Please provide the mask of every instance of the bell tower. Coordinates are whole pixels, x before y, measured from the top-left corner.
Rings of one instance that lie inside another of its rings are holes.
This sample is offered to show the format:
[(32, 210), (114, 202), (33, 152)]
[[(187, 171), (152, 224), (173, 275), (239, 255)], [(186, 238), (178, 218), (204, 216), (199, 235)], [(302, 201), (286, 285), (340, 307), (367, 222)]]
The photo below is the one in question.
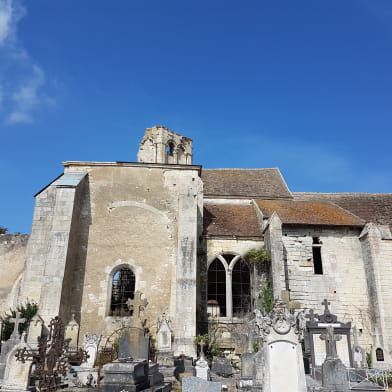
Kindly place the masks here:
[(139, 162), (150, 163), (173, 164), (188, 165), (192, 165), (192, 139), (180, 135), (170, 130), (163, 126), (158, 125), (151, 128), (147, 128), (143, 138), (139, 146), (139, 149), (137, 157)]

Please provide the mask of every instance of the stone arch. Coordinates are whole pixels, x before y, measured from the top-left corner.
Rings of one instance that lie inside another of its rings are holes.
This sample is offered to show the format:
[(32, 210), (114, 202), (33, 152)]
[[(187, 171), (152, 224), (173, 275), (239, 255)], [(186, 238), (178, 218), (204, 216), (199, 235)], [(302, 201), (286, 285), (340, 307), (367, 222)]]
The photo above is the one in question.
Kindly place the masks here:
[(122, 316), (124, 317), (133, 315), (128, 310), (126, 303), (127, 299), (129, 298), (133, 299), (134, 294), (136, 290), (136, 275), (133, 267), (126, 263), (121, 263), (123, 264), (116, 265), (109, 274), (108, 282), (107, 309), (107, 314), (110, 316)]

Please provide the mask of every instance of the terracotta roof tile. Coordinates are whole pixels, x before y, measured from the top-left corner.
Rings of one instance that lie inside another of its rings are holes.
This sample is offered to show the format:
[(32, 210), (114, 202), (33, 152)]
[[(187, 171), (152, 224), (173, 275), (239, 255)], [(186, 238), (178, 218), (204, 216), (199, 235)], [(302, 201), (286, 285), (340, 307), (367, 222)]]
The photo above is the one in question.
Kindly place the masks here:
[(201, 176), (204, 186), (204, 192), (205, 196), (212, 196), (251, 197), (293, 198), (278, 168), (271, 168), (269, 169), (203, 169)]
[(257, 204), (265, 216), (270, 216), (275, 210), (284, 224), (290, 224), (328, 225), (362, 226), (365, 223), (359, 218), (331, 203), (326, 202), (310, 201), (275, 200), (274, 200), (256, 200)]
[(250, 205), (238, 205), (206, 204), (204, 207), (204, 233), (210, 235), (224, 235), (250, 237), (262, 236), (258, 220), (254, 206)]
[(295, 199), (309, 200), (328, 201), (333, 203), (363, 219), (364, 221), (384, 225), (389, 225), (392, 229), (392, 194), (357, 193), (295, 193)]

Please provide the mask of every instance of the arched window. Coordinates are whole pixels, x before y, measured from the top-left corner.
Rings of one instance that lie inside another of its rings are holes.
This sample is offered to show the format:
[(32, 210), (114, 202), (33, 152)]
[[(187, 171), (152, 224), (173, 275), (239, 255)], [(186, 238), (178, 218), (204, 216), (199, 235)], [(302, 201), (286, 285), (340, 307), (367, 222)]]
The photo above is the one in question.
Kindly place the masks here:
[(173, 142), (171, 141), (169, 141), (166, 146), (166, 155), (169, 156), (173, 156), (174, 150), (175, 147)]
[(216, 257), (211, 263), (208, 270), (208, 307), (212, 308), (213, 301), (217, 301), (220, 309), (219, 315), (223, 317), (241, 316), (247, 313), (251, 312), (251, 287), (250, 270), (246, 263), (242, 260), (240, 255), (230, 254), (224, 254)]
[(237, 261), (232, 271), (232, 281), (233, 313), (234, 316), (239, 316), (251, 312), (251, 302), (250, 279), (250, 274), (249, 269), (245, 262), (241, 259)]
[(113, 277), (112, 282), (111, 299), (110, 310), (109, 315), (114, 316), (130, 316), (133, 314), (128, 309), (127, 302), (129, 298), (133, 299), (135, 290), (135, 276), (132, 270), (126, 267), (122, 267), (120, 270), (116, 271)]
[(381, 348), (377, 348), (376, 351), (376, 360), (379, 361), (384, 361), (384, 357), (383, 350)]
[(215, 259), (211, 264), (208, 271), (208, 301), (214, 300), (217, 301), (219, 309), (219, 316), (226, 316), (226, 272), (224, 267), (222, 263), (219, 259)]

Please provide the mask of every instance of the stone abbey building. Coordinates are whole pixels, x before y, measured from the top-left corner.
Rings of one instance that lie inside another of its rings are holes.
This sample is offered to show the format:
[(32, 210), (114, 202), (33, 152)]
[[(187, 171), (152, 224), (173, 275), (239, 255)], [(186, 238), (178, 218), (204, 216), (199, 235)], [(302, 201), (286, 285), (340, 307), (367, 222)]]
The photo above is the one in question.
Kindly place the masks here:
[[(373, 364), (392, 364), (392, 194), (310, 193), (291, 193), (278, 169), (205, 169), (192, 163), (192, 140), (160, 126), (147, 129), (140, 145), (137, 162), (64, 162), (64, 173), (37, 193), (31, 235), (0, 235), (0, 314), (28, 300), (38, 303), (40, 316), (47, 322), (58, 313), (66, 322), (74, 315), (80, 326), (80, 334), (97, 333), (106, 336), (133, 317), (125, 302), (139, 290), (149, 303), (143, 312), (150, 330), (154, 335), (156, 322), (164, 309), (172, 321), (174, 354), (194, 355), (194, 336), (206, 329), (209, 314), (221, 326), (223, 339), (230, 339), (231, 326), (240, 325), (254, 309), (261, 306), (261, 294), (269, 274), (274, 298), (288, 298), (301, 308), (322, 311), (321, 302), (326, 298), (331, 304), (331, 309), (339, 318), (357, 327), (359, 343), (373, 354)], [(265, 246), (271, 257), (270, 272), (242, 260), (248, 250)]]

